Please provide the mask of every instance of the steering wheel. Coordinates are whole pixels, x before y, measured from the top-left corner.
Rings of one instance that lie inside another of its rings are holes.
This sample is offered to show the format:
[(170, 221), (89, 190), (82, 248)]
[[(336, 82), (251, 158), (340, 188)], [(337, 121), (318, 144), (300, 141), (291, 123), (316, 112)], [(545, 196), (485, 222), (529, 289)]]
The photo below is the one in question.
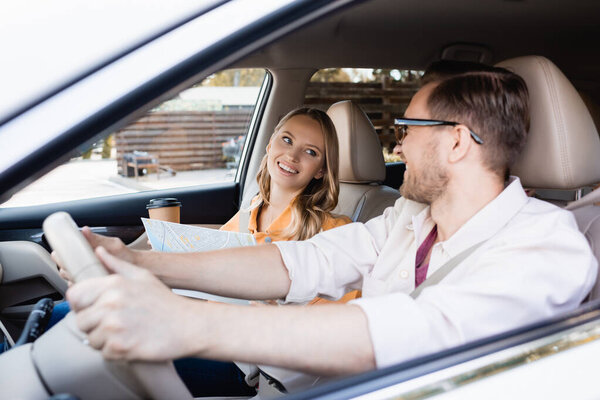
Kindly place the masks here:
[[(87, 345), (87, 336), (77, 328), (72, 311), (55, 326), (33, 343), (31, 354), (33, 364), (45, 386), (53, 393), (69, 393), (84, 399), (171, 399), (192, 399), (192, 396), (177, 374), (172, 362), (134, 362), (105, 360), (100, 352)], [(61, 262), (76, 282), (93, 277), (106, 276), (107, 272), (95, 255), (90, 245), (80, 232), (70, 215), (64, 212), (59, 212), (51, 215), (43, 222), (43, 229), (48, 241), (57, 254)]]

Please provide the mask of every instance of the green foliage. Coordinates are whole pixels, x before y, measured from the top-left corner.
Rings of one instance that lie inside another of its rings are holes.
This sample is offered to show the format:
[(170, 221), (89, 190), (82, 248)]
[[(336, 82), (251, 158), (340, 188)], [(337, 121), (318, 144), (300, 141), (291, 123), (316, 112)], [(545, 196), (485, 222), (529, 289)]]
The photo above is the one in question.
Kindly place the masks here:
[(114, 134), (110, 134), (109, 136), (94, 143), (85, 151), (81, 153), (81, 159), (91, 159), (92, 154), (100, 154), (102, 159), (110, 159), (111, 155), (111, 151), (115, 144), (114, 138)]
[(221, 87), (242, 86), (260, 86), (264, 80), (265, 74), (265, 70), (261, 69), (229, 69), (214, 74), (206, 78), (201, 84), (203, 86), (217, 86)]
[(90, 159), (92, 153), (93, 147), (91, 147), (81, 155), (82, 159)]
[(326, 69), (322, 69), (316, 72), (311, 78), (311, 82), (350, 82), (352, 81), (349, 75), (344, 70), (337, 68), (330, 68)]
[(388, 69), (348, 68), (328, 68), (317, 71), (311, 78), (311, 82), (320, 82), (324, 83), (331, 82), (357, 82), (369, 83), (389, 81), (404, 82), (414, 82), (422, 76), (423, 71), (410, 70)]
[(400, 82), (413, 82), (420, 78), (423, 75), (423, 71), (408, 70), (390, 69), (374, 69), (372, 73), (375, 80), (381, 82), (386, 79), (392, 80)]
[(109, 159), (111, 156), (111, 150), (114, 144), (114, 134), (112, 134), (103, 140), (102, 149), (101, 155), (102, 159)]
[(402, 158), (398, 155), (395, 154), (385, 147), (382, 148), (382, 150), (385, 163), (398, 162), (402, 161)]
[(372, 73), (375, 81), (382, 81), (382, 80), (387, 78), (391, 78), (391, 75), (392, 69), (374, 69)]

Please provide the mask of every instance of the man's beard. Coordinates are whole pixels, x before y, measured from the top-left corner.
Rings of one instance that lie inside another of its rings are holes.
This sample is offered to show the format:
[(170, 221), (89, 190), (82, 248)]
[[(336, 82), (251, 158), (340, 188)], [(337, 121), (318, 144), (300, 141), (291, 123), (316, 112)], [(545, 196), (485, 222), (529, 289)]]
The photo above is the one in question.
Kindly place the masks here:
[(449, 180), (447, 172), (440, 164), (436, 156), (437, 152), (437, 143), (430, 146), (424, 156), (423, 162), (424, 166), (418, 174), (416, 170), (411, 169), (407, 175), (407, 180), (405, 180), (400, 188), (400, 194), (405, 198), (429, 205), (433, 202), (441, 197), (445, 193)]

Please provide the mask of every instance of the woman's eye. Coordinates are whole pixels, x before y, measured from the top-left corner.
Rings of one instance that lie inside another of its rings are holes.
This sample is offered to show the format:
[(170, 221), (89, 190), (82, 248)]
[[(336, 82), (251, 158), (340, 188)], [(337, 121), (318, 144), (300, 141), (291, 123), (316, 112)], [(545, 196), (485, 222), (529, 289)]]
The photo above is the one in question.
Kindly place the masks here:
[(314, 150), (309, 149), (305, 151), (307, 152), (305, 153), (307, 153), (312, 156), (314, 157), (318, 155), (317, 154)]
[(292, 142), (291, 138), (287, 137), (283, 137), (282, 140), (286, 143), (291, 144)]

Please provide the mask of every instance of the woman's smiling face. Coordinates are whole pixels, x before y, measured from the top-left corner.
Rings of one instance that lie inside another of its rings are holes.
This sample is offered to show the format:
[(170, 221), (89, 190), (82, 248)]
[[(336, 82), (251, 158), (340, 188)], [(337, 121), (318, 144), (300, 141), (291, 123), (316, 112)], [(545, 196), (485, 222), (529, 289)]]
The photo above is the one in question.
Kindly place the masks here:
[(278, 185), (280, 189), (292, 192), (298, 192), (304, 189), (313, 178), (318, 179), (322, 178), (324, 173), (325, 145), (320, 123), (305, 115), (296, 115), (284, 123), (277, 132), (273, 135), (267, 148), (267, 168), (271, 178), (271, 185)]

